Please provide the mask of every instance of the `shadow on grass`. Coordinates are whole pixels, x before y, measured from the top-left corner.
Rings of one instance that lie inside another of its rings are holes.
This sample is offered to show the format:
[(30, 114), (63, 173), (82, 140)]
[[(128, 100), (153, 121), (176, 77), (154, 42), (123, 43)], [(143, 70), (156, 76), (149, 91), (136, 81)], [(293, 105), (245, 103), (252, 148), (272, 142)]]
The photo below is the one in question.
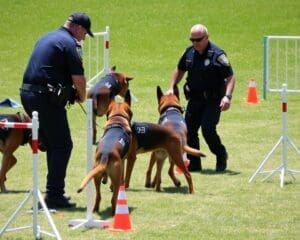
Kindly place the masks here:
[[(112, 213), (112, 209), (111, 207), (107, 207), (107, 208), (97, 213), (96, 214), (100, 217), (101, 217), (102, 220), (106, 220), (112, 218), (113, 218)], [(137, 208), (135, 207), (128, 207), (129, 211), (129, 215), (130, 214)]]
[(169, 193), (180, 193), (184, 194), (188, 193), (188, 188), (187, 186), (179, 187), (174, 186), (170, 187), (162, 187), (162, 191), (160, 192), (158, 192), (154, 189), (156, 188), (146, 188), (146, 187), (143, 189), (135, 189), (129, 188), (131, 189), (126, 189), (126, 191), (131, 192), (151, 192), (159, 194), (164, 192)]
[[(107, 207), (106, 209), (96, 213), (92, 213), (99, 216), (101, 220), (105, 220), (111, 218), (112, 216), (112, 212), (111, 207)], [(87, 210), (87, 208), (85, 207), (75, 207), (77, 208), (69, 209), (60, 209), (66, 212), (86, 212)]]
[[(100, 217), (99, 219), (104, 220), (105, 220), (109, 219), (113, 217), (112, 214), (112, 210), (111, 206), (109, 206), (104, 209), (99, 211), (100, 212), (92, 213)], [(85, 207), (75, 207), (77, 208), (67, 209), (69, 208), (61, 209), (57, 210), (60, 211), (76, 213), (74, 212), (80, 212), (82, 213), (87, 211), (87, 208)], [(136, 208), (137, 207), (128, 207), (129, 209), (129, 213), (133, 212)]]
[(189, 192), (189, 190), (187, 186), (184, 186), (180, 187), (182, 186), (178, 187), (174, 186), (172, 187), (163, 187), (163, 191), (167, 193), (174, 193), (179, 194), (177, 193), (188, 194)]
[[(234, 171), (230, 170), (226, 170), (223, 172), (216, 172), (215, 170), (209, 169), (205, 169), (205, 170), (200, 171), (202, 172), (195, 172), (197, 173), (207, 175), (237, 175), (241, 173), (241, 172)], [(194, 171), (193, 173), (195, 173)]]
[(154, 190), (155, 192), (154, 188), (145, 188), (147, 187), (141, 188), (130, 188), (132, 187), (128, 188), (127, 187), (126, 192), (141, 192), (150, 191)]
[(30, 190), (8, 190), (8, 192), (0, 192), (0, 196), (2, 194), (18, 194), (23, 193), (21, 194), (25, 193), (29, 193)]

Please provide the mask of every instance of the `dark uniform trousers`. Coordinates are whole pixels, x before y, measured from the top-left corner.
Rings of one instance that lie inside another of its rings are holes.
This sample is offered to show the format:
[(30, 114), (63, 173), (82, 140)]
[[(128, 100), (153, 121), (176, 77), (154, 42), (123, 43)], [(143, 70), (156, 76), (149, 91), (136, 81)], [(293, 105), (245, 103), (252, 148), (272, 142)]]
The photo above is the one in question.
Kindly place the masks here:
[(66, 171), (68, 163), (73, 146), (65, 107), (53, 105), (50, 101), (46, 93), (40, 93), (23, 90), (21, 90), (21, 100), (25, 110), (32, 118), (32, 111), (38, 111), (39, 127), (39, 137), (45, 145), (47, 149), (47, 163), (48, 171), (46, 189), (46, 194), (52, 197), (61, 196), (64, 192)]
[[(199, 141), (198, 132), (199, 128), (201, 127), (202, 134), (211, 152), (217, 156), (222, 156), (226, 154), (225, 146), (221, 142), (221, 140), (218, 134), (217, 135), (216, 127), (219, 121), (221, 112), (219, 107), (220, 101), (212, 100), (208, 100), (190, 99), (188, 102), (185, 117), (185, 119), (188, 131), (187, 138), (188, 145), (196, 149), (200, 149), (200, 145)], [(201, 168), (201, 161), (200, 157), (196, 157), (191, 155), (186, 155), (190, 161), (190, 167), (196, 169)]]

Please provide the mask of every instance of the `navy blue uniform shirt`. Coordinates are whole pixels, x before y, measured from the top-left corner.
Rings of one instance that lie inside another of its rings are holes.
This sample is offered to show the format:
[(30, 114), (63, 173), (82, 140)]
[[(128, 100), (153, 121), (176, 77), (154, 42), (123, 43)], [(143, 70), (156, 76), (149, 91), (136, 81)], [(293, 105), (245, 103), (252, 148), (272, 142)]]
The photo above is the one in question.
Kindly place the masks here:
[(82, 63), (81, 51), (81, 47), (76, 40), (66, 28), (60, 27), (59, 29), (48, 33), (39, 39), (35, 46), (29, 62), (23, 77), (23, 83), (35, 84), (45, 86), (49, 83), (54, 86), (58, 83), (65, 85), (73, 85), (71, 75), (84, 75), (84, 71)]
[(225, 82), (225, 78), (233, 75), (233, 71), (227, 58), (224, 51), (211, 42), (209, 42), (205, 52), (201, 54), (193, 48), (193, 46), (188, 47), (180, 59), (177, 66), (179, 70), (186, 71), (188, 72), (187, 77), (187, 83), (190, 90), (192, 94), (206, 91), (210, 92), (214, 92), (218, 93), (221, 88), (224, 87)]

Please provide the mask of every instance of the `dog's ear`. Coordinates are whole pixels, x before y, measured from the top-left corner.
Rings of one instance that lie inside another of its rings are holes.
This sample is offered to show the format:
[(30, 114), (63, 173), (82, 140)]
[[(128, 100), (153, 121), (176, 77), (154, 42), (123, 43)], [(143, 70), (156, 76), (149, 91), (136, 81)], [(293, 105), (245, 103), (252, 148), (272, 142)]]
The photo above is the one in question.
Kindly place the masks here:
[(125, 97), (125, 101), (130, 107), (131, 105), (131, 97), (130, 90), (127, 90)]
[(112, 66), (110, 70), (110, 72), (115, 72), (116, 70), (116, 66)]
[(175, 95), (176, 95), (178, 99), (180, 99), (179, 96), (179, 90), (177, 84), (175, 84), (173, 88), (173, 91)]
[(129, 81), (135, 78), (126, 76), (125, 80), (126, 78), (126, 81)]
[(157, 86), (157, 98), (159, 103), (160, 99), (163, 95), (163, 93), (160, 87), (161, 86)]

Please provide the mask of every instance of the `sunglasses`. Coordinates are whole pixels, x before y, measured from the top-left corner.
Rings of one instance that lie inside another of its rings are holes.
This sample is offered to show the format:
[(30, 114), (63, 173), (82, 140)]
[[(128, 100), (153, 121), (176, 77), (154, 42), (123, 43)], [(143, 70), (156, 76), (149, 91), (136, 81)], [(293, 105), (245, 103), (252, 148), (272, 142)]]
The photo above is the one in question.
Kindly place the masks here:
[(200, 42), (207, 36), (204, 36), (200, 38), (190, 38), (189, 40), (192, 42)]

